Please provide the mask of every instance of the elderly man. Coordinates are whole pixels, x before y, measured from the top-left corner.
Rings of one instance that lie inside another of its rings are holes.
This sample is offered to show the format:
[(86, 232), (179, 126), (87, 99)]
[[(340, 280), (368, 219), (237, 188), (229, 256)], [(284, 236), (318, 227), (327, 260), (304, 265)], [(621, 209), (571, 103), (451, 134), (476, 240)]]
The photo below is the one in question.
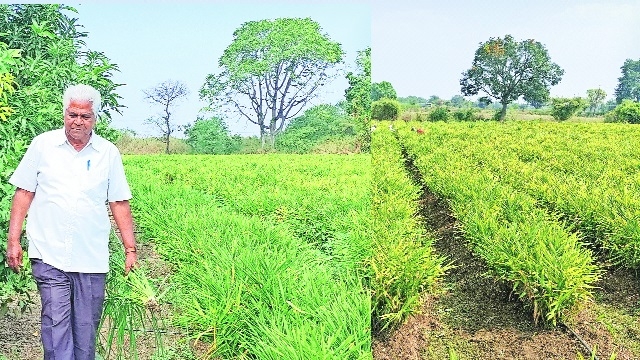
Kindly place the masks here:
[(9, 182), (16, 187), (11, 209), (7, 251), (8, 264), (15, 272), (19, 272), (23, 256), (20, 240), (23, 224), (27, 214), (26, 234), (29, 242), (28, 249), (33, 275), (37, 283), (42, 303), (41, 322), (41, 336), (46, 359), (67, 360), (94, 359), (96, 334), (102, 312), (109, 255), (108, 242), (111, 227), (106, 206), (107, 201), (120, 232), (126, 255), (124, 270), (127, 274), (136, 263), (136, 249), (131, 212), (128, 201), (131, 197), (119, 151), (113, 144), (94, 133), (96, 118), (101, 106), (101, 98), (98, 90), (86, 85), (76, 85), (68, 88), (63, 97), (64, 128), (47, 132), (35, 137)]

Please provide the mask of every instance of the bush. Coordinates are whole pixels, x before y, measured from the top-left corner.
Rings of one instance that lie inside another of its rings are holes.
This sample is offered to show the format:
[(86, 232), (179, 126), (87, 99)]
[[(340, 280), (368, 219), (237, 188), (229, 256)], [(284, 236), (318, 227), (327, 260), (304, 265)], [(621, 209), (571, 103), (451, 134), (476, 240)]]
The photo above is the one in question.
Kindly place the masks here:
[(326, 104), (322, 104), (313, 107), (305, 111), (303, 115), (294, 118), (286, 128), (283, 133), (279, 134), (276, 139), (276, 148), (279, 152), (292, 153), (308, 153), (321, 144), (328, 141), (347, 139), (355, 139), (358, 125), (353, 117), (349, 116), (340, 106)]
[(430, 112), (428, 117), (430, 122), (431, 121), (435, 122), (438, 121), (448, 121), (450, 117), (450, 110), (445, 106), (437, 106), (431, 113)]
[(456, 120), (461, 121), (474, 121), (478, 119), (476, 115), (477, 111), (476, 109), (472, 108), (468, 108), (464, 109), (458, 109), (454, 111), (453, 116)]
[(196, 154), (231, 154), (238, 150), (238, 144), (230, 135), (227, 127), (223, 120), (217, 117), (212, 117), (208, 118), (198, 117), (195, 123), (186, 127), (185, 134), (187, 137), (185, 141), (192, 149)]
[(411, 121), (414, 113), (412, 112), (403, 112), (401, 116), (401, 120), (407, 122)]
[(605, 115), (605, 122), (622, 122), (634, 124), (640, 124), (640, 102), (636, 102), (632, 100), (624, 99), (622, 103), (617, 106), (610, 112)]
[(400, 113), (400, 103), (396, 100), (388, 99), (384, 98), (373, 102), (371, 108), (372, 115), (372, 119), (377, 120), (395, 120), (399, 117)]
[(579, 97), (572, 98), (551, 98), (552, 104), (551, 116), (555, 119), (561, 121), (567, 120), (578, 112), (585, 108), (587, 104), (585, 100)]
[[(163, 139), (161, 139), (154, 137), (136, 137), (127, 132), (123, 132), (121, 137), (114, 143), (119, 150), (121, 154), (125, 155), (160, 154), (164, 154), (166, 150), (166, 144)], [(191, 149), (184, 139), (170, 137), (170, 153), (175, 154), (183, 154), (190, 153)]]

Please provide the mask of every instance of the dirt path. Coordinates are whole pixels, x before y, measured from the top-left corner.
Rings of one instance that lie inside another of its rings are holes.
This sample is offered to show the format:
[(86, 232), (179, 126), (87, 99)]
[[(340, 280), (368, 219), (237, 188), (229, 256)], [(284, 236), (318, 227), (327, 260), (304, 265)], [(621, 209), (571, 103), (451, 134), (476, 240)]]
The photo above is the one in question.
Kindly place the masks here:
[(4, 317), (0, 317), (0, 355), (4, 355), (8, 359), (14, 360), (22, 359), (26, 360), (33, 359), (43, 359), (43, 354), (41, 349), (39, 327), (40, 329), (40, 301), (37, 292), (33, 292), (32, 297), (35, 303), (31, 305), (26, 313), (21, 314), (19, 310), (15, 304), (11, 304), (8, 312)]

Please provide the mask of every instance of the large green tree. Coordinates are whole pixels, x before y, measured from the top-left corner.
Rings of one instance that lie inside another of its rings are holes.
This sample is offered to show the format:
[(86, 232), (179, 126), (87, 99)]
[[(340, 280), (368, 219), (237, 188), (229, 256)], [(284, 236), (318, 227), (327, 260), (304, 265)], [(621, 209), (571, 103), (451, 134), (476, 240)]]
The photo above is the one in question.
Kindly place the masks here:
[(117, 65), (111, 63), (104, 53), (88, 49), (84, 41), (88, 34), (79, 30), (78, 19), (67, 14), (77, 14), (76, 9), (69, 6), (53, 4), (16, 4), (12, 5), (0, 5), (0, 42), (4, 42), (12, 49), (20, 49), (21, 56), (15, 68), (17, 90), (11, 101), (17, 112), (16, 119), (29, 118), (27, 126), (33, 135), (61, 126), (61, 99), (64, 89), (71, 84), (82, 83), (91, 85), (101, 92), (103, 103), (103, 112), (102, 121), (108, 121), (113, 111), (119, 112), (122, 107), (119, 103), (120, 97), (115, 91), (121, 84), (114, 83), (112, 79), (114, 72), (119, 71)]
[(245, 23), (234, 32), (232, 42), (224, 51), (218, 62), (221, 73), (208, 75), (200, 91), (200, 97), (208, 101), (212, 108), (223, 106), (229, 108), (250, 122), (256, 124), (259, 128), (263, 146), (267, 135), (273, 147), (276, 135), (282, 131), (287, 120), (293, 118), (313, 99), (319, 95), (318, 90), (337, 74), (332, 71), (342, 62), (343, 52), (340, 44), (331, 40), (322, 30), (318, 23), (309, 18), (281, 18), (273, 20), (250, 21)]
[(372, 100), (371, 99), (371, 90), (372, 86), (371, 79), (371, 48), (369, 47), (359, 52), (356, 58), (355, 71), (349, 71), (346, 75), (349, 85), (345, 92), (345, 97), (347, 104), (347, 113), (353, 117), (358, 125), (357, 134), (360, 149), (363, 151), (368, 151), (370, 147), (371, 135), (370, 129), (371, 109)]
[(640, 59), (635, 61), (630, 59), (627, 59), (621, 68), (622, 72), (622, 76), (618, 78), (618, 84), (615, 90), (616, 103), (621, 104), (623, 99), (630, 99), (640, 103)]
[(597, 88), (599, 89), (588, 89), (587, 92), (587, 101), (589, 105), (590, 112), (593, 114), (600, 105), (603, 104), (606, 97), (606, 93), (604, 90)]
[(508, 104), (522, 97), (526, 101), (544, 101), (548, 99), (550, 86), (558, 84), (561, 80), (564, 71), (556, 64), (552, 62), (547, 50), (544, 45), (531, 39), (517, 42), (511, 35), (507, 35), (503, 38), (492, 38), (481, 44), (475, 53), (471, 68), (464, 72), (460, 82), (462, 94), (466, 96), (476, 95), (481, 92), (499, 102), (502, 106), (499, 116), (499, 120), (504, 120)]
[(371, 83), (371, 101), (377, 101), (384, 98), (395, 100), (397, 99), (397, 95), (396, 91), (390, 82), (386, 81), (384, 81), (377, 83)]
[[(75, 9), (64, 5), (48, 4), (0, 4), (0, 90), (0, 185), (0, 233), (6, 234), (8, 228), (9, 210), (14, 189), (7, 181), (33, 137), (48, 130), (62, 127), (62, 93), (69, 84), (84, 83), (94, 86), (102, 94), (104, 115), (99, 122), (98, 128), (109, 130), (108, 126), (104, 126), (110, 115), (110, 111), (118, 111), (121, 106), (118, 102), (120, 98), (115, 91), (119, 85), (111, 81), (112, 74), (119, 69), (102, 53), (88, 50), (83, 40), (88, 34), (78, 31), (77, 19), (67, 15), (78, 13)], [(0, 241), (0, 314), (5, 303), (13, 296), (10, 292), (25, 292), (25, 286), (31, 281), (27, 273), (12, 274), (4, 264), (4, 241)]]

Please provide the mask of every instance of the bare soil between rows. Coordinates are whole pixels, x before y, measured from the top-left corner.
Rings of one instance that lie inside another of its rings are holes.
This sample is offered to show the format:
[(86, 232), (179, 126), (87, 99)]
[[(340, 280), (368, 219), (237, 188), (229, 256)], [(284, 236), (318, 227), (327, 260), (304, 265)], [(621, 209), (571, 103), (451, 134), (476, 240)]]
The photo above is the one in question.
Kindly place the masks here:
[[(416, 359), (578, 359), (582, 357), (589, 359), (594, 348), (599, 359), (609, 359), (614, 352), (617, 360), (630, 360), (640, 358), (622, 345), (599, 319), (592, 306), (587, 305), (574, 316), (568, 327), (547, 328), (533, 324), (531, 310), (526, 308), (513, 294), (507, 284), (495, 281), (487, 275), (488, 269), (484, 263), (470, 251), (463, 234), (447, 203), (425, 188), (420, 201), (419, 215), (424, 221), (425, 227), (435, 236), (434, 251), (456, 267), (447, 272), (437, 294), (425, 294), (420, 311), (391, 333), (375, 335), (373, 341), (373, 356), (377, 360)], [(637, 273), (625, 270), (608, 270), (595, 288), (595, 301), (622, 309), (631, 313), (637, 313), (640, 303), (640, 282)], [(417, 183), (421, 183), (416, 170), (408, 160), (407, 166)], [(640, 334), (626, 334), (632, 338)]]

